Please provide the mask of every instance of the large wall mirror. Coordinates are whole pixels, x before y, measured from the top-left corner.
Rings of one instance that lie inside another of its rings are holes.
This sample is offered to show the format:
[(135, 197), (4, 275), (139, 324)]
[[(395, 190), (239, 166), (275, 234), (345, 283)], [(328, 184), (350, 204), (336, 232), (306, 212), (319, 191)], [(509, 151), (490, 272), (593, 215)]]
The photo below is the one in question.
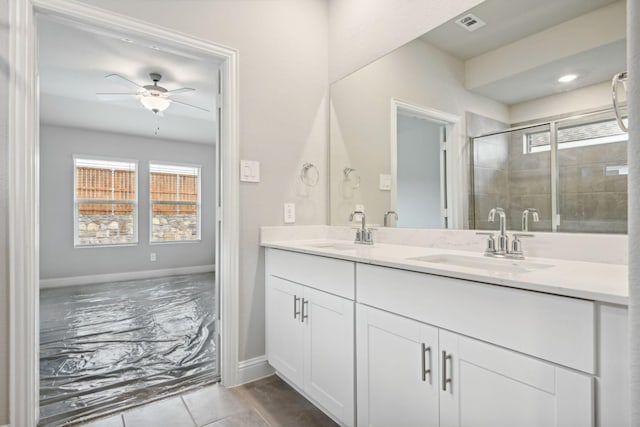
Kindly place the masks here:
[(487, 0), (472, 9), (331, 85), (330, 205), (332, 225), (348, 224), (351, 211), (363, 210), (370, 225), (421, 228), (454, 228), (493, 229), (497, 225), (486, 221), (490, 208), (501, 207), (507, 212), (507, 228), (517, 230), (614, 233), (627, 233), (627, 137), (617, 124), (611, 105), (611, 77), (626, 70), (626, 1), (603, 0)]

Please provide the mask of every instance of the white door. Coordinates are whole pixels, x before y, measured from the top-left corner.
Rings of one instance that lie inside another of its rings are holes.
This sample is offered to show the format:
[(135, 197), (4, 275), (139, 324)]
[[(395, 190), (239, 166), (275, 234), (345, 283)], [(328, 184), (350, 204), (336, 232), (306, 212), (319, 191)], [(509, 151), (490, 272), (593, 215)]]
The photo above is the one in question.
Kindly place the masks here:
[(590, 376), (558, 367), (531, 357), (449, 332), (440, 330), (441, 357), (447, 357), (441, 363), (440, 406), (441, 426), (490, 427), (553, 427), (568, 426), (585, 427), (594, 426), (593, 393), (593, 380)]
[(301, 320), (302, 286), (273, 276), (267, 276), (267, 310), (266, 314), (267, 352), (268, 361), (275, 369), (292, 382), (302, 388), (303, 380), (303, 336), (304, 328)]
[(438, 404), (438, 333), (436, 328), (392, 314), (358, 304), (356, 311), (357, 343), (357, 396), (358, 426), (393, 427), (401, 426), (406, 427), (435, 427), (439, 425)]
[(354, 385), (354, 302), (346, 299), (305, 287), (304, 292), (302, 310), (305, 331), (304, 376), (304, 391), (313, 399), (340, 420), (347, 426), (353, 426), (355, 422), (354, 411), (355, 398)]

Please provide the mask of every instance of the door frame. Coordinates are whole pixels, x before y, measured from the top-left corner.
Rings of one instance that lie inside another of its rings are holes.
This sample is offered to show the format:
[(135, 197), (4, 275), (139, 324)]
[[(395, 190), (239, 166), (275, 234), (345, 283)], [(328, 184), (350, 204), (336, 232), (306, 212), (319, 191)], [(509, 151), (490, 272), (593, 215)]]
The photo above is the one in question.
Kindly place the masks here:
[(221, 119), (219, 125), (221, 137), (215, 146), (219, 164), (218, 175), (216, 221), (216, 278), (219, 284), (220, 304), (220, 373), (224, 386), (232, 386), (238, 383), (239, 226), (239, 92), (238, 50), (196, 38), (142, 21), (70, 0), (20, 0), (9, 2), (9, 119), (8, 123), (9, 227), (9, 416), (11, 426), (36, 427), (39, 411), (39, 164), (39, 111), (36, 13), (55, 15), (91, 25), (104, 26), (130, 34), (135, 34), (177, 47), (213, 56), (221, 60)]
[(392, 180), (391, 184), (390, 203), (391, 210), (396, 210), (397, 200), (397, 115), (404, 111), (421, 118), (444, 125), (446, 129), (446, 144), (442, 146), (440, 151), (441, 159), (441, 176), (445, 179), (441, 180), (441, 205), (448, 207), (442, 213), (442, 224), (444, 228), (444, 216), (447, 216), (447, 228), (462, 228), (462, 216), (463, 202), (462, 197), (455, 197), (454, 194), (462, 194), (462, 176), (459, 161), (460, 157), (460, 117), (449, 113), (404, 101), (397, 98), (391, 98), (390, 119), (390, 169)]

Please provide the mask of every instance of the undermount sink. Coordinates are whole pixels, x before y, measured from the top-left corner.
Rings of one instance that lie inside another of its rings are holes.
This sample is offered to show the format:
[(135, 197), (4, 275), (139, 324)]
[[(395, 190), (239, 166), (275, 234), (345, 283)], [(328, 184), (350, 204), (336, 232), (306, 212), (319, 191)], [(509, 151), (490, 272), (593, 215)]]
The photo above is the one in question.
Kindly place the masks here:
[(409, 260), (420, 261), (431, 263), (455, 265), (455, 266), (494, 271), (510, 273), (526, 273), (552, 267), (553, 265), (549, 264), (535, 263), (519, 260), (504, 258), (497, 259), (495, 258), (485, 258), (460, 255), (454, 255), (443, 254), (439, 255), (435, 255), (409, 258)]
[(351, 243), (324, 242), (322, 243), (313, 244), (307, 245), (314, 248), (323, 249), (329, 249), (341, 251), (356, 250), (355, 244)]

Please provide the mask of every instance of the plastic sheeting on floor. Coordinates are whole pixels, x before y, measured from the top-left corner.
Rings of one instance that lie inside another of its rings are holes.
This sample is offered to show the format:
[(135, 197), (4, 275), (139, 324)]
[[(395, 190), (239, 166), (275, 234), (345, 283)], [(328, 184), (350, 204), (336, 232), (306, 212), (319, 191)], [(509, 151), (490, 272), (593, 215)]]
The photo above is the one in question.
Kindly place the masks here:
[(141, 403), (148, 399), (176, 392), (194, 385), (217, 380), (214, 326), (216, 305), (213, 273), (171, 277), (42, 290), (40, 300), (40, 426), (59, 426), (87, 416)]

